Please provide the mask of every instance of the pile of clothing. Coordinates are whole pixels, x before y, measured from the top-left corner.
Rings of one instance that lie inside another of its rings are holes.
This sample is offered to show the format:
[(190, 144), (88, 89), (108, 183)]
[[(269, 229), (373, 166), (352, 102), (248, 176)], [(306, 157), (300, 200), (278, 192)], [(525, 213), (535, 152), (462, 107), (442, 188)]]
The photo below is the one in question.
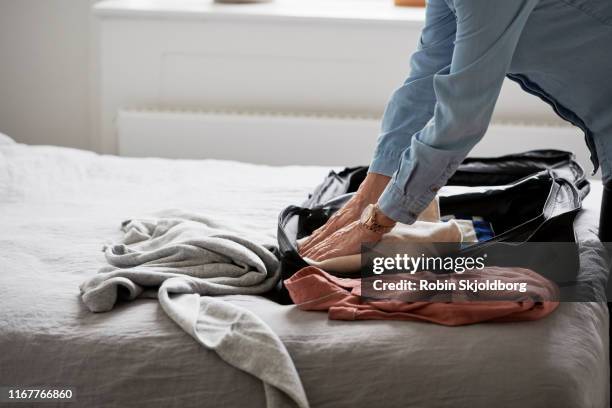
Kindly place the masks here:
[(261, 245), (256, 237), (249, 237), (249, 232), (233, 228), (230, 224), (204, 216), (171, 209), (145, 218), (125, 220), (122, 224), (123, 238), (121, 242), (107, 245), (104, 249), (107, 265), (81, 285), (81, 299), (91, 312), (106, 312), (111, 310), (119, 300), (131, 300), (144, 297), (157, 298), (164, 312), (180, 327), (204, 347), (215, 352), (227, 363), (252, 375), (261, 380), (264, 388), (268, 407), (292, 407), (305, 408), (309, 406), (300, 378), (290, 356), (281, 340), (262, 320), (249, 310), (224, 300), (218, 295), (261, 295), (271, 291), (280, 280), (279, 262), (272, 248)]

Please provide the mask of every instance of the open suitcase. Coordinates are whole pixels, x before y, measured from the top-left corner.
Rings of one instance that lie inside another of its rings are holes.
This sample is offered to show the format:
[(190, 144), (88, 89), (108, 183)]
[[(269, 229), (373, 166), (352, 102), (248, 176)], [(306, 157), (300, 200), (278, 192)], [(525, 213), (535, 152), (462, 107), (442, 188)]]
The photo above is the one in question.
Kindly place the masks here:
[[(486, 241), (475, 244), (480, 246), (498, 242), (575, 242), (573, 219), (581, 207), (582, 199), (589, 193), (589, 185), (584, 172), (571, 153), (557, 150), (538, 150), (492, 158), (468, 158), (459, 167), (457, 171), (449, 180), (447, 185), (473, 187), (466, 192), (440, 196), (440, 211), (442, 216), (449, 214), (476, 214), (490, 220), (496, 235)], [(286, 279), (308, 264), (298, 255), (296, 240), (309, 235), (318, 228), (353, 195), (367, 174), (367, 166), (344, 169), (337, 173), (332, 171), (301, 206), (290, 206), (284, 209), (279, 216), (278, 233), (282, 280)], [(284, 303), (291, 302), (282, 286), (277, 300)]]

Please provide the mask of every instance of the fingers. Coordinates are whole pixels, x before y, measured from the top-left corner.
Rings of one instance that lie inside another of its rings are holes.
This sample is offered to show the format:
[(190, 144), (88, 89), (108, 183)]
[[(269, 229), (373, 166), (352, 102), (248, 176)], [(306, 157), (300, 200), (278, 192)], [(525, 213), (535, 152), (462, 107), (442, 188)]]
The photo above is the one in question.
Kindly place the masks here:
[(309, 248), (304, 250), (300, 250), (300, 255), (304, 258), (308, 258), (313, 260), (317, 260), (312, 257), (312, 256), (316, 251), (316, 247), (317, 249), (320, 243), (320, 242), (317, 243)]
[(336, 251), (326, 242), (322, 242), (320, 245), (311, 250), (311, 252), (306, 257), (315, 261), (321, 261), (330, 258), (329, 254)]
[(300, 254), (304, 255), (304, 253), (312, 248), (321, 242), (334, 232), (342, 226), (339, 223), (339, 217), (333, 217), (328, 220), (328, 222), (318, 229), (307, 239), (302, 244), (299, 249)]
[(328, 220), (326, 224), (314, 231), (310, 237), (304, 240), (298, 249), (301, 256), (311, 258), (314, 248), (320, 245), (336, 232), (356, 220), (361, 213), (362, 202), (353, 197), (339, 210)]
[(333, 233), (328, 237), (305, 252), (303, 256), (316, 261), (323, 261), (335, 257), (359, 253), (361, 245), (365, 238), (364, 234), (364, 230), (360, 228), (358, 221), (354, 221)]
[(316, 261), (320, 261), (334, 256), (329, 255), (334, 254), (338, 252), (338, 247), (342, 242), (343, 230), (337, 230), (326, 238), (306, 251), (302, 256), (303, 256)]
[(298, 251), (303, 257), (311, 248), (319, 243), (323, 237), (322, 238), (324, 226), (318, 229), (299, 246)]
[(305, 240), (299, 247), (299, 252), (302, 254), (320, 242), (326, 236), (325, 232), (328, 228), (328, 224), (326, 224), (314, 231), (312, 235)]
[(334, 234), (329, 237), (310, 250), (306, 257), (315, 261), (322, 261), (333, 258), (338, 256), (345, 255), (346, 247), (345, 249), (342, 245), (343, 238), (338, 234)]
[(332, 249), (329, 249), (329, 247), (326, 247), (316, 253), (312, 259), (318, 261), (322, 261), (340, 256), (340, 251)]
[(309, 248), (300, 253), (304, 257), (305, 257), (309, 258), (313, 260), (318, 260), (318, 259), (314, 257), (319, 254), (323, 248), (325, 248), (329, 247), (329, 243), (328, 242), (333, 235), (333, 234), (326, 238), (316, 243)]
[(310, 250), (316, 245), (320, 243), (336, 231), (342, 228), (353, 221), (354, 216), (350, 202), (329, 218), (326, 224), (321, 227), (314, 232), (309, 239), (305, 240), (303, 244), (300, 247), (300, 253)]

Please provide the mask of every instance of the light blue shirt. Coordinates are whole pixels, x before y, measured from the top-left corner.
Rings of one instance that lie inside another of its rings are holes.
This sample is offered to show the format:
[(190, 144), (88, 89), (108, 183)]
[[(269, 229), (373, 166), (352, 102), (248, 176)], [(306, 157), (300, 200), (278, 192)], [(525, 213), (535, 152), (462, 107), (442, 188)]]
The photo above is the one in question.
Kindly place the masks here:
[(378, 201), (383, 213), (398, 221), (411, 224), (456, 170), (459, 164), (486, 133), (505, 76), (516, 81), (528, 92), (538, 95), (562, 117), (583, 130), (595, 169), (601, 164), (603, 181), (612, 181), (612, 0), (427, 0), (426, 20), (416, 52), (411, 57), (411, 74), (402, 86), (394, 92), (385, 110), (380, 138), (369, 171), (393, 177)]

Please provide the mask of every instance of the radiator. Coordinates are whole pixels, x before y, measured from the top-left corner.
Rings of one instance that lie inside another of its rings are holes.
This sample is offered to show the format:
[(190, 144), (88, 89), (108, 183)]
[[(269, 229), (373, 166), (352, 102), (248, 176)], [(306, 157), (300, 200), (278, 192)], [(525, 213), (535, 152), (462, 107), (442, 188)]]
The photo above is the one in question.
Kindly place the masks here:
[[(117, 124), (120, 155), (135, 157), (154, 157), (200, 159), (222, 159), (273, 165), (308, 165), (347, 166), (367, 164), (371, 158), (380, 124), (376, 118), (315, 115), (251, 113), (247, 112), (201, 112), (125, 109), (118, 113)], [(529, 123), (493, 123), (483, 140), (470, 154), (481, 156), (493, 156), (540, 148), (551, 148), (575, 151), (578, 160), (587, 169), (591, 168), (583, 137), (578, 129), (568, 126), (545, 125)]]

